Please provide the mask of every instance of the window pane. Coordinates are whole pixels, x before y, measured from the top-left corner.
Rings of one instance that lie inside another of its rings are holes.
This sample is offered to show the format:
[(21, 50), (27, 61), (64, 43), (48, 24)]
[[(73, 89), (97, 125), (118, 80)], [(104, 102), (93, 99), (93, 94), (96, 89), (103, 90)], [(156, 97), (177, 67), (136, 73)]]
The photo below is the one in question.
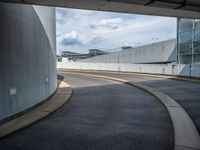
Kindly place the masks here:
[(185, 32), (179, 33), (179, 53), (182, 54), (187, 54), (192, 53), (192, 31), (187, 31), (189, 32)]
[(196, 19), (195, 22), (195, 28), (200, 28), (200, 19)]
[(192, 55), (179, 55), (181, 65), (182, 64), (188, 64), (192, 63)]
[(195, 29), (194, 32), (194, 39), (193, 43), (194, 47), (194, 53), (200, 53), (200, 29)]
[(193, 54), (193, 59), (194, 63), (196, 63), (200, 62), (200, 54), (195, 54), (194, 56)]
[(178, 23), (179, 25), (179, 32), (188, 31), (193, 29), (193, 20), (191, 19), (180, 19)]

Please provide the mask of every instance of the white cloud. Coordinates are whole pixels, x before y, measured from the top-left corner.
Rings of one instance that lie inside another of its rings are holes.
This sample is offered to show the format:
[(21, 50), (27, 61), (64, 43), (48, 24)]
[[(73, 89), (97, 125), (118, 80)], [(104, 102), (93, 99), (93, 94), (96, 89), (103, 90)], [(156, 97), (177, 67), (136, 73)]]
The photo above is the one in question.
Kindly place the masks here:
[(91, 23), (90, 27), (94, 29), (101, 28), (105, 28), (113, 30), (117, 29), (123, 25), (125, 25), (122, 18), (114, 18), (110, 19), (104, 19), (97, 22), (95, 22)]
[(56, 36), (57, 38), (63, 34), (59, 31), (56, 31)]
[(73, 30), (72, 32), (65, 35), (65, 37), (69, 38), (73, 38), (74, 39), (78, 38), (78, 33), (77, 32)]
[(63, 50), (68, 50), (78, 52), (87, 52), (89, 48), (98, 48), (111, 49), (122, 46), (126, 46), (130, 45), (135, 46), (137, 42), (141, 45), (153, 42), (152, 38), (159, 38), (160, 41), (176, 37), (176, 19), (174, 18), (149, 16), (119, 13), (105, 12), (84, 10), (59, 8), (56, 13), (57, 19), (57, 48)]
[[(70, 48), (68, 49), (64, 49), (66, 50), (70, 50), (74, 48), (82, 47), (82, 48), (94, 46), (99, 43), (102, 42), (103, 39), (97, 35), (94, 35), (89, 37), (84, 34), (85, 35), (80, 34), (75, 30), (74, 30), (70, 32), (59, 36), (57, 36), (57, 42), (59, 46), (60, 47), (66, 48)], [(62, 48), (60, 48), (58, 48), (60, 49)], [(86, 49), (85, 51), (87, 51)]]
[(82, 46), (83, 45), (82, 40), (78, 35), (79, 34), (75, 31), (72, 31), (72, 32), (64, 34), (65, 35), (62, 35), (60, 40), (62, 45), (65, 46), (71, 46), (78, 45)]

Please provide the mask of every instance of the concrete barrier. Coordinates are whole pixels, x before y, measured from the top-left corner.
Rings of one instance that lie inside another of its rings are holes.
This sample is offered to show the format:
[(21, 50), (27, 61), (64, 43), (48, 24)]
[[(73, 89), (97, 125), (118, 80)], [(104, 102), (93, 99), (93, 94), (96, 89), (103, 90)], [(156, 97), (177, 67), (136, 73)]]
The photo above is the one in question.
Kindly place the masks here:
[(167, 75), (182, 76), (191, 77), (195, 77), (199, 78), (200, 76), (200, 64), (187, 65), (169, 64), (129, 64), (109, 63), (95, 63), (77, 62), (57, 62), (57, 68), (62, 69), (70, 69), (89, 70), (96, 70), (113, 71), (132, 72), (143, 73), (160, 74)]

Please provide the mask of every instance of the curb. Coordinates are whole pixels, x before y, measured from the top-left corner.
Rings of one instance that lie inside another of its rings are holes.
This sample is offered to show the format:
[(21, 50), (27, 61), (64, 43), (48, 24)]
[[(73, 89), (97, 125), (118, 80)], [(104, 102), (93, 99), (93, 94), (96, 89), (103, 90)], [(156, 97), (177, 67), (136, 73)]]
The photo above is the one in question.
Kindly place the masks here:
[[(75, 72), (78, 71), (87, 73), (90, 72), (109, 73), (125, 74), (127, 74), (137, 76), (143, 76), (150, 77), (161, 78), (166, 79), (177, 80), (191, 82), (200, 83), (200, 80), (196, 79), (192, 79), (181, 77), (179, 77), (171, 75), (167, 75), (151, 74), (145, 73), (129, 72), (123, 72), (111, 71), (101, 70), (103, 71), (99, 70), (87, 70), (71, 69), (67, 69), (67, 71)], [(65, 71), (65, 69), (61, 68), (56, 68), (60, 71)]]
[(8, 121), (1, 125), (0, 126), (0, 138), (19, 130), (32, 124), (44, 118), (53, 112), (58, 109), (66, 103), (70, 98), (72, 94), (72, 90), (70, 86), (71, 85), (69, 85), (63, 81), (61, 81), (59, 86), (56, 92), (55, 93), (46, 103), (42, 104), (31, 111), (24, 114), (12, 120)]
[(131, 82), (127, 80), (105, 76), (95, 75), (91, 74), (83, 73), (70, 72), (64, 71), (64, 73), (79, 74), (83, 75), (96, 77), (115, 81), (124, 83), (141, 89), (149, 93), (157, 98), (166, 108), (168, 112), (171, 119), (174, 131), (174, 139), (175, 141), (174, 150), (191, 150), (200, 149), (200, 137), (198, 132), (193, 122), (189, 116), (183, 108), (173, 99), (167, 95), (160, 91), (151, 87), (144, 85), (139, 83)]

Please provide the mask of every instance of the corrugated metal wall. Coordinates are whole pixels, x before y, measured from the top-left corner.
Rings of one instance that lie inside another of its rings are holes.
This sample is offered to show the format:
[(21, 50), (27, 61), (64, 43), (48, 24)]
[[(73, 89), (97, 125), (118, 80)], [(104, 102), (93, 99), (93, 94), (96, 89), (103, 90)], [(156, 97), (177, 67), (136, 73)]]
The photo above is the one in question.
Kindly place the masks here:
[(12, 4), (0, 3), (0, 72), (0, 120), (24, 110), (44, 100), (56, 90), (57, 81), (56, 76), (56, 72), (55, 37), (55, 8), (33, 6), (29, 5), (24, 5)]

